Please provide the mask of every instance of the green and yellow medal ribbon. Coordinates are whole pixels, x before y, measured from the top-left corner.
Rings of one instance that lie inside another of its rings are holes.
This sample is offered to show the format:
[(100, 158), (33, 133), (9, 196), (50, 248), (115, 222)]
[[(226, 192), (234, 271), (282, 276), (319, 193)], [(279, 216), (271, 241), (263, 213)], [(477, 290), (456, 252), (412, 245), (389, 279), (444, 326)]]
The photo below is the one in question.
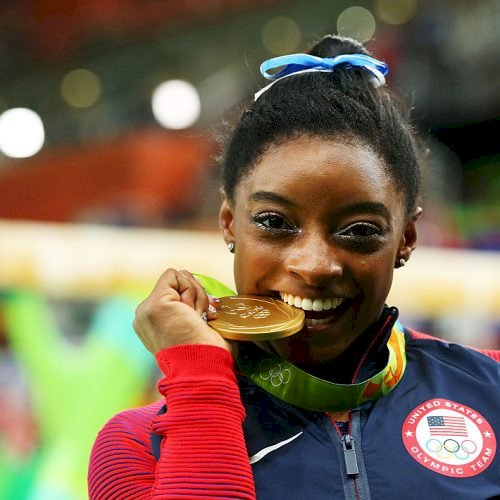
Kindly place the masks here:
[(315, 411), (328, 412), (347, 410), (355, 408), (368, 401), (377, 399), (391, 391), (402, 378), (406, 365), (405, 344), (404, 335), (400, 324), (396, 323), (392, 329), (387, 345), (389, 353), (387, 365), (379, 372), (370, 378), (361, 382), (353, 384), (338, 384), (318, 378), (302, 370), (291, 363), (280, 358), (274, 354), (261, 351), (256, 354), (257, 349), (240, 349), (237, 362), (239, 367), (245, 376), (251, 380), (254, 384), (284, 401), (304, 409)]
[[(405, 338), (401, 324), (397, 321), (392, 329), (387, 345), (388, 353), (388, 360), (386, 366), (380, 371), (366, 380), (352, 384), (338, 384), (315, 377), (276, 355), (253, 347), (247, 349), (243, 344), (239, 351), (237, 362), (238, 366), (244, 375), (260, 388), (286, 402), (307, 410), (327, 412), (342, 411), (356, 408), (368, 401), (374, 401), (393, 390), (403, 376), (406, 366)], [(197, 275), (208, 294), (220, 296), (235, 294), (230, 289), (213, 278)]]

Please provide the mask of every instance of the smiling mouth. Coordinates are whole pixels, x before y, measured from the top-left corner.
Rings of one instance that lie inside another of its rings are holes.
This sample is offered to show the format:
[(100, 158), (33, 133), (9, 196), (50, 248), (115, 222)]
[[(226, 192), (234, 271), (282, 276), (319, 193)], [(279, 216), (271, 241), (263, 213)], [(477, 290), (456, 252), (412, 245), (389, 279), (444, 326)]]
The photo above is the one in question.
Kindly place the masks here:
[(345, 298), (337, 297), (313, 299), (296, 296), (284, 292), (280, 292), (280, 296), (283, 301), (292, 306), (301, 309), (305, 312), (305, 322), (306, 326), (316, 326), (331, 323), (335, 318), (337, 310), (346, 299)]

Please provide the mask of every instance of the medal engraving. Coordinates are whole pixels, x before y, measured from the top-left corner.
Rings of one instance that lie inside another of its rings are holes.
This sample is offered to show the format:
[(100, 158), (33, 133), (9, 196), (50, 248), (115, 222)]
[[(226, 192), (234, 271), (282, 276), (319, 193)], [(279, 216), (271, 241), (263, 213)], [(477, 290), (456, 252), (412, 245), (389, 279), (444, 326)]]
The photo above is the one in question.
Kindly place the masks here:
[(235, 340), (271, 340), (292, 335), (300, 330), (304, 323), (304, 312), (300, 309), (291, 306), (278, 299), (268, 297), (248, 295), (244, 296), (221, 297), (221, 305), (218, 318), (207, 322), (210, 326), (225, 338)]
[(260, 306), (251, 307), (243, 302), (241, 302), (232, 307), (225, 305), (221, 306), (221, 311), (229, 315), (238, 315), (240, 318), (245, 319), (251, 317), (258, 319), (265, 318), (271, 315), (271, 311), (267, 308)]

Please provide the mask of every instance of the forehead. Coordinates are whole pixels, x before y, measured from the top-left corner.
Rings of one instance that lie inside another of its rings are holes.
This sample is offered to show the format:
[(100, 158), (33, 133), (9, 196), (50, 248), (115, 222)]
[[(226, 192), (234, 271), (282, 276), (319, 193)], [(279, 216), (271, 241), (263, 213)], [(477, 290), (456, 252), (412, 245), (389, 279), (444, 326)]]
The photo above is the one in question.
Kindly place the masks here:
[(237, 200), (243, 201), (256, 192), (269, 191), (282, 195), (286, 198), (316, 204), (321, 201), (325, 202), (345, 204), (350, 202), (375, 201), (386, 204), (401, 199), (392, 180), (386, 171), (384, 161), (369, 147), (354, 141), (340, 141), (322, 138), (302, 136), (270, 147), (252, 170), (242, 181), (237, 191)]

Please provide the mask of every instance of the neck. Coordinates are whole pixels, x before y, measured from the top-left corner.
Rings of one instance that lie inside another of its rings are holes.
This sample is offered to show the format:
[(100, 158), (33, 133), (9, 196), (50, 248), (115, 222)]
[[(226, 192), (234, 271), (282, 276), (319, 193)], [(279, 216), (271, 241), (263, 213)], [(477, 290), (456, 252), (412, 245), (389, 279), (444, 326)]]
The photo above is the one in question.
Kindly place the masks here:
[(353, 383), (359, 378), (363, 379), (381, 370), (387, 362), (388, 353), (384, 348), (391, 333), (392, 328), (398, 316), (398, 310), (393, 307), (385, 307), (379, 320), (370, 327), (351, 344), (338, 356), (333, 360), (321, 363), (296, 363), (296, 366), (310, 374), (327, 381), (343, 384)]

